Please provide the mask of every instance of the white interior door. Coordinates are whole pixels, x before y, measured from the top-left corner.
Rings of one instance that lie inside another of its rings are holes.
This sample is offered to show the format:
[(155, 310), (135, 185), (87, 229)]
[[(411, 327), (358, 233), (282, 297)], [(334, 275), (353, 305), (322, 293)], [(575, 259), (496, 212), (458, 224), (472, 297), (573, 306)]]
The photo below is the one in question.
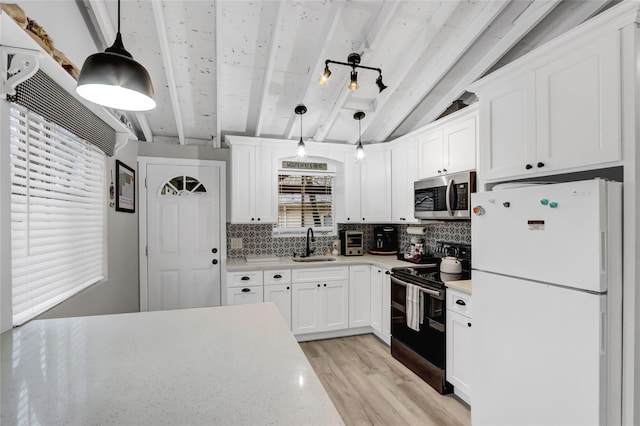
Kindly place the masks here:
[(146, 172), (147, 178), (147, 247), (148, 251), (147, 268), (148, 310), (160, 310), (212, 306), (220, 305), (221, 260), (220, 211), (220, 168), (211, 166), (181, 165), (158, 165), (148, 164)]

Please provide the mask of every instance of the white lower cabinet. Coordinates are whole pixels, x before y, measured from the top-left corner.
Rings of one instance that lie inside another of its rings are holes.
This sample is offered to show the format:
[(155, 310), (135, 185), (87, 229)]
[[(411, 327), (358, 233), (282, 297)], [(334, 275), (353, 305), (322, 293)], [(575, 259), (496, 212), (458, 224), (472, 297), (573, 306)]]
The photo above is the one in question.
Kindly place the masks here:
[(366, 265), (349, 266), (349, 328), (369, 326), (371, 322), (372, 305), (371, 304), (371, 266)]
[(382, 338), (389, 346), (391, 342), (391, 271), (388, 269), (383, 269), (382, 292)]
[(390, 341), (391, 335), (390, 330), (391, 326), (390, 309), (390, 301), (391, 297), (390, 288), (390, 270), (374, 266), (371, 269), (371, 327), (373, 328), (374, 334), (384, 341), (386, 344), (390, 345)]
[(472, 328), (471, 311), (471, 295), (448, 288), (447, 293), (446, 347), (446, 380), (454, 386), (454, 393), (463, 400), (471, 405), (472, 348), (471, 343), (472, 338), (471, 333)]
[(273, 270), (263, 270), (264, 292), (264, 302), (272, 302), (276, 305), (283, 316), (287, 324), (291, 327), (291, 306), (292, 300), (291, 296), (292, 292), (291, 287), (291, 269), (275, 269)]
[(292, 330), (294, 334), (301, 334), (341, 330), (349, 327), (349, 276), (348, 267), (314, 268), (296, 270), (292, 270)]
[(274, 302), (283, 316), (289, 327), (291, 327), (291, 311), (292, 297), (291, 284), (279, 284), (275, 285), (264, 285), (264, 302)]
[(251, 304), (256, 303), (263, 303), (263, 286), (248, 286), (246, 287), (235, 287), (227, 289), (227, 305)]

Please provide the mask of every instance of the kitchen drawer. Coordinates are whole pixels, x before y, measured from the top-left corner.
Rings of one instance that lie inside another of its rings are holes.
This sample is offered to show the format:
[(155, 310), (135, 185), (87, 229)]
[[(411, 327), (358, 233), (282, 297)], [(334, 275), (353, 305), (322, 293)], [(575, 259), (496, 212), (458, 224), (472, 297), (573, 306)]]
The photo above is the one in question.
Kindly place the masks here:
[(227, 272), (227, 287), (242, 287), (262, 285), (263, 283), (263, 271), (238, 271), (236, 272)]
[(254, 286), (240, 287), (228, 289), (227, 294), (227, 305), (235, 305), (246, 304), (263, 303), (264, 297), (263, 286)]
[(471, 318), (472, 314), (472, 298), (470, 294), (453, 289), (447, 288), (446, 292), (447, 296), (447, 309), (452, 311), (457, 312), (467, 317)]
[(341, 267), (304, 268), (292, 270), (292, 282), (296, 283), (315, 282), (321, 282), (344, 280), (349, 280), (349, 271), (347, 266), (343, 266)]
[(278, 270), (265, 270), (263, 276), (264, 281), (264, 285), (291, 284), (291, 269), (280, 269)]

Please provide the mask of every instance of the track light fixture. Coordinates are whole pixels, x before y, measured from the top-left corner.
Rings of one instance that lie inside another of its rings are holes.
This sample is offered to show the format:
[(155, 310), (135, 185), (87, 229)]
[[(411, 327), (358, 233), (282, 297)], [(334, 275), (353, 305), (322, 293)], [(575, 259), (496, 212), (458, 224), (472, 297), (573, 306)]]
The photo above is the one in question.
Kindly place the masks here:
[(361, 121), (365, 116), (365, 112), (359, 111), (354, 114), (354, 119), (358, 120), (359, 136), (358, 143), (356, 149), (356, 163), (362, 163), (365, 159), (365, 155), (363, 147), (361, 140)]
[(359, 87), (357, 79), (357, 75), (356, 68), (360, 68), (370, 70), (377, 71), (379, 75), (375, 82), (380, 92), (381, 92), (388, 87), (382, 81), (382, 72), (380, 68), (369, 67), (360, 65), (359, 66), (361, 58), (359, 54), (355, 53), (348, 54), (347, 62), (334, 61), (329, 59), (325, 60), (325, 66), (323, 74), (318, 78), (318, 82), (322, 85), (326, 83), (331, 74), (329, 67), (329, 63), (334, 64), (348, 66), (352, 68), (350, 82), (347, 86), (349, 90), (357, 90)]
[(300, 116), (300, 129), (301, 127), (300, 135), (300, 139), (297, 145), (297, 153), (296, 157), (298, 161), (306, 161), (307, 156), (306, 155), (306, 147), (303, 141), (302, 134), (302, 115), (307, 112), (307, 108), (304, 104), (300, 104), (295, 107), (294, 112)]
[(115, 42), (103, 52), (96, 53), (88, 57), (83, 64), (77, 83), (76, 92), (82, 97), (94, 103), (116, 109), (134, 111), (145, 111), (155, 108), (156, 103), (153, 98), (154, 94), (153, 86), (148, 72), (141, 64), (134, 60), (132, 56), (124, 47), (120, 31), (120, 0), (118, 0), (118, 27)]

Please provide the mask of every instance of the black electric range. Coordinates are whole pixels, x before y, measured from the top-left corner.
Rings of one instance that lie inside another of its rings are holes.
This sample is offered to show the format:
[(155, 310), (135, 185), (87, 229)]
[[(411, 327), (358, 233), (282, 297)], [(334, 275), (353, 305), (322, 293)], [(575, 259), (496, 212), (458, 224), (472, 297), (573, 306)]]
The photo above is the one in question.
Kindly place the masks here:
[(453, 274), (441, 273), (439, 270), (439, 262), (429, 264), (412, 266), (410, 267), (397, 267), (392, 269), (392, 275), (403, 281), (412, 283), (417, 285), (444, 288), (444, 282), (448, 281), (467, 280), (471, 278), (471, 271), (467, 270), (463, 270), (461, 273)]

